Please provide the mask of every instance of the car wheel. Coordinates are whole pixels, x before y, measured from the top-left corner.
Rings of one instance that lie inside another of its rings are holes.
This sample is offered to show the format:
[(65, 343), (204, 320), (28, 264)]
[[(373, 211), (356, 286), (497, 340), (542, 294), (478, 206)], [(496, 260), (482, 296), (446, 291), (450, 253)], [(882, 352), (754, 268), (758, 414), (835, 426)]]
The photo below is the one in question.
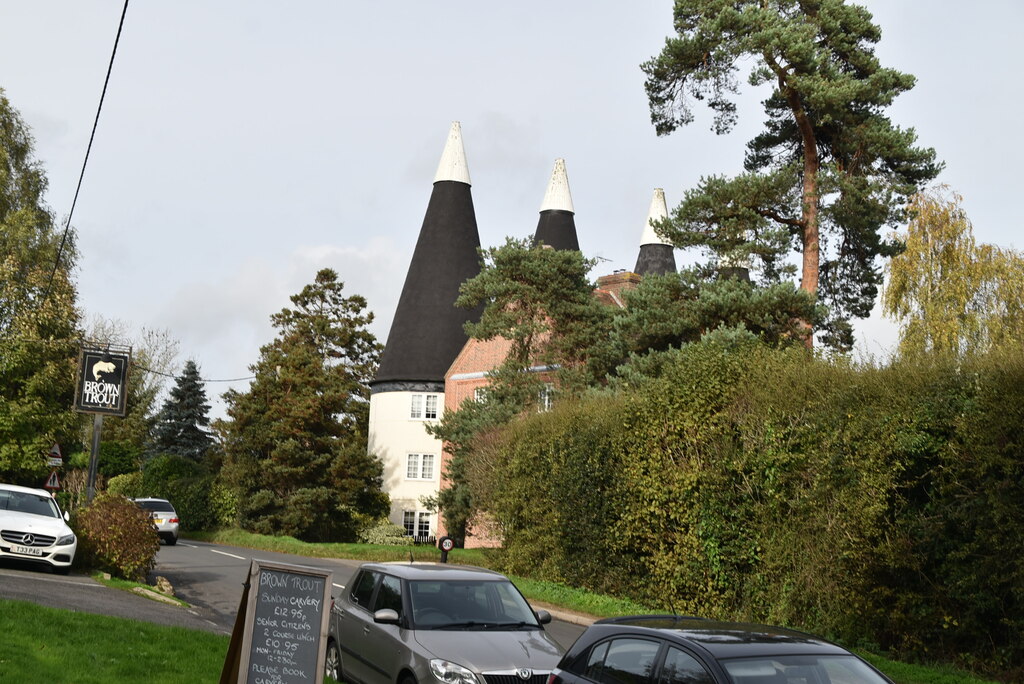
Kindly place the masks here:
[(400, 684), (417, 684), (416, 679), (411, 675), (407, 674), (400, 680)]
[(327, 648), (325, 662), (325, 676), (330, 679), (337, 682), (341, 682), (341, 662), (340, 653), (335, 643), (330, 641)]
[(177, 536), (166, 537), (165, 541), (167, 545), (174, 545), (176, 544), (178, 540)]

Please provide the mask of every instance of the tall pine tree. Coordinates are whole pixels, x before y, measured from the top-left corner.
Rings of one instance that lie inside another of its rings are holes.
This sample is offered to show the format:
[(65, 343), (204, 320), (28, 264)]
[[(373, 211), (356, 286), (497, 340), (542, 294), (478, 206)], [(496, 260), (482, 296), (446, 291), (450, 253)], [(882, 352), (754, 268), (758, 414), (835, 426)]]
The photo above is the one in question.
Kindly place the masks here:
[(156, 453), (178, 455), (198, 462), (202, 461), (213, 442), (213, 438), (207, 429), (210, 424), (208, 415), (211, 407), (207, 400), (205, 389), (198, 367), (193, 360), (188, 360), (181, 375), (176, 378), (175, 387), (170, 390), (170, 395), (164, 403), (154, 430), (152, 450)]
[(779, 257), (791, 248), (800, 254), (801, 287), (830, 307), (830, 318), (821, 329), (825, 343), (842, 349), (853, 345), (850, 318), (869, 316), (882, 279), (878, 258), (895, 256), (902, 246), (881, 236), (884, 226), (895, 227), (904, 219), (906, 200), (941, 170), (933, 150), (915, 147), (915, 131), (895, 126), (884, 112), (898, 95), (914, 87), (914, 77), (880, 65), (873, 48), (882, 36), (866, 8), (836, 0), (675, 0), (673, 35), (660, 54), (643, 65), (653, 124), (661, 136), (693, 121), (692, 101), (704, 101), (715, 114), (715, 132), (727, 133), (736, 122), (736, 106), (731, 97), (740, 88), (735, 74), (743, 66), (750, 65), (749, 84), (772, 87), (764, 105), (767, 118), (764, 131), (747, 144), (744, 173), (734, 178), (711, 176), (687, 193), (663, 231), (679, 247), (703, 247), (716, 259), (733, 260), (759, 256), (770, 279), (779, 276)]
[(311, 541), (351, 541), (362, 523), (388, 513), (389, 499), (382, 491), (383, 466), (379, 459), (366, 453), (370, 385), (382, 347), (365, 327), (374, 319), (361, 295), (343, 296), (343, 284), (331, 268), (318, 271), (314, 282), (290, 298), (295, 308), (286, 308), (270, 318), (279, 335), (261, 349), (260, 361), (250, 367), (256, 376), (247, 392), (226, 392), (229, 420), (217, 426), (224, 436), (225, 474), (239, 496), (242, 527), (262, 534), (285, 534)]

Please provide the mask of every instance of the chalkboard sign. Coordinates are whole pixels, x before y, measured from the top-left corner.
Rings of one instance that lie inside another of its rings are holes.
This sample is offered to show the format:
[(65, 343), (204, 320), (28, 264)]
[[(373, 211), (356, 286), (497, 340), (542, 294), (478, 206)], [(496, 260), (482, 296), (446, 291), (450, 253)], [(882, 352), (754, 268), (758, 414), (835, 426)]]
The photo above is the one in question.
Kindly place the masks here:
[(332, 581), (332, 573), (313, 568), (254, 560), (251, 565), (221, 681), (242, 684), (297, 684), (307, 682), (322, 683)]

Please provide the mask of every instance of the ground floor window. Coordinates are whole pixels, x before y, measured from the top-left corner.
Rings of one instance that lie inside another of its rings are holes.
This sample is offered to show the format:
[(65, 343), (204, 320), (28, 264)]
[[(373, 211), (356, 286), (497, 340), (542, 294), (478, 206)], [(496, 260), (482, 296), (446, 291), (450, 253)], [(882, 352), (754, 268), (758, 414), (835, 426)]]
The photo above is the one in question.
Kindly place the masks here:
[(418, 541), (428, 541), (431, 535), (430, 529), (431, 517), (431, 513), (426, 511), (403, 511), (403, 526), (407, 536), (414, 537)]

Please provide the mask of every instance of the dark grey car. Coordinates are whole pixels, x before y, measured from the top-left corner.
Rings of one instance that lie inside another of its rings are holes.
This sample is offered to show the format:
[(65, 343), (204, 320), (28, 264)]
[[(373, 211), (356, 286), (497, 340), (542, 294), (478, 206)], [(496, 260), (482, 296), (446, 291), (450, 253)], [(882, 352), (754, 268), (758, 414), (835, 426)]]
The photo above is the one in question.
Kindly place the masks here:
[(435, 563), (368, 563), (361, 566), (344, 592), (335, 601), (331, 609), (326, 676), (357, 684), (544, 684), (564, 651), (542, 627), (552, 619), (546, 611), (534, 611), (511, 582), (501, 574), (481, 568)]
[(554, 672), (550, 684), (893, 684), (890, 680), (863, 660), (841, 647), (809, 634), (771, 626), (715, 621), (672, 615), (641, 615), (600, 620), (589, 627), (570, 648)]

